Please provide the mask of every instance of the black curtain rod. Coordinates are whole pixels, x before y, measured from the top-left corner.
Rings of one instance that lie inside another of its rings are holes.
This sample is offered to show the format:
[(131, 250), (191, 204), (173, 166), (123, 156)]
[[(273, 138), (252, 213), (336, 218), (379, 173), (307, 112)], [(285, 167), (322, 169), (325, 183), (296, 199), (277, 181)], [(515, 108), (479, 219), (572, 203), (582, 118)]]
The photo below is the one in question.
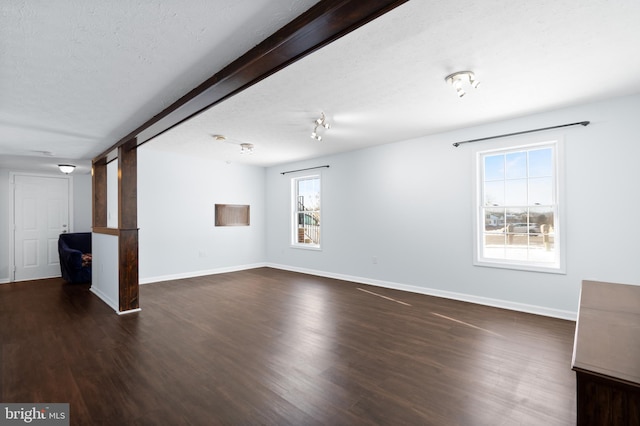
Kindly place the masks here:
[(293, 173), (297, 172), (310, 170), (322, 168), (328, 168), (331, 166), (327, 165), (322, 165), (324, 166), (319, 166), (308, 168), (295, 170), (282, 172), (279, 174), (284, 175), (289, 173)]
[(453, 143), (453, 147), (457, 147), (462, 144), (477, 142), (487, 140), (505, 137), (519, 135), (529, 133), (542, 131), (572, 126), (579, 125), (586, 126), (590, 124), (590, 121), (581, 121), (583, 122), (578, 122), (560, 125), (553, 126), (544, 128), (535, 129), (506, 134), (476, 139), (464, 141)]

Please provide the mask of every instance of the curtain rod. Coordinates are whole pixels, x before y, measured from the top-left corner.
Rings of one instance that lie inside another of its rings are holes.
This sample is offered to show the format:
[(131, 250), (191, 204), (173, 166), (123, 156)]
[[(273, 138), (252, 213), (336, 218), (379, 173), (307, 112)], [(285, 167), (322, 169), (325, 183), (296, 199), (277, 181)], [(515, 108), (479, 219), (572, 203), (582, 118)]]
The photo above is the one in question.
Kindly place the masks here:
[(586, 126), (590, 124), (590, 121), (581, 121), (583, 122), (578, 122), (542, 128), (511, 133), (488, 137), (464, 141), (453, 143), (453, 147), (457, 147), (462, 144), (477, 142), (486, 140), (499, 138), (517, 135), (548, 130), (578, 125)]
[(327, 165), (322, 165), (324, 166), (319, 166), (302, 169), (295, 170), (282, 172), (279, 174), (283, 175), (287, 174), (292, 173), (303, 171), (316, 169), (323, 168), (328, 168), (331, 166)]

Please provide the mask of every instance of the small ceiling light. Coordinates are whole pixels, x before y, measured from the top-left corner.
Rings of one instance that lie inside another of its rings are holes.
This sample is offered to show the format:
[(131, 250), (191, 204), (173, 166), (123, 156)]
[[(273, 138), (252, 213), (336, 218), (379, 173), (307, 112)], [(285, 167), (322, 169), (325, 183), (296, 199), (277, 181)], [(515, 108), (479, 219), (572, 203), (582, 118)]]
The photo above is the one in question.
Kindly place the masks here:
[(254, 145), (249, 143), (241, 143), (240, 146), (241, 147), (240, 154), (252, 154), (254, 149)]
[(219, 134), (214, 134), (210, 136), (216, 141), (232, 144), (240, 147), (240, 154), (253, 154), (254, 150), (254, 145), (250, 143), (244, 143), (234, 139), (230, 139), (223, 135)]
[(62, 173), (69, 174), (73, 172), (76, 166), (75, 165), (65, 164), (60, 164), (58, 165), (59, 169)]
[(475, 77), (474, 73), (471, 71), (461, 71), (449, 75), (445, 77), (445, 81), (450, 84), (455, 88), (458, 97), (463, 97), (466, 93), (463, 88), (463, 83), (468, 83), (471, 87), (476, 88), (478, 87), (480, 83)]
[(319, 127), (323, 127), (325, 129), (329, 129), (331, 125), (327, 122), (325, 114), (322, 111), (320, 118), (316, 119), (314, 122), (315, 126), (313, 131), (311, 134), (311, 138), (320, 141), (322, 140), (322, 136), (318, 133), (318, 129)]

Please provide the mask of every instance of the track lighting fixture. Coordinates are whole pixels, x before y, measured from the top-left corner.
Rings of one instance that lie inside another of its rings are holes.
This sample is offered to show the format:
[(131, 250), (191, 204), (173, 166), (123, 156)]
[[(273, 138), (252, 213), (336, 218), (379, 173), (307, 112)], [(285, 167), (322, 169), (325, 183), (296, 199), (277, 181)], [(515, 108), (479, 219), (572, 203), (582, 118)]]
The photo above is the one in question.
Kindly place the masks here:
[(241, 143), (240, 146), (241, 147), (240, 154), (252, 154), (254, 149), (254, 145), (249, 143)]
[(253, 154), (254, 150), (254, 145), (250, 143), (244, 143), (236, 140), (230, 139), (223, 135), (219, 134), (211, 135), (213, 139), (220, 142), (229, 143), (237, 146), (238, 144), (240, 147), (240, 154)]
[(314, 129), (310, 137), (316, 140), (320, 141), (322, 140), (322, 136), (318, 133), (318, 129), (319, 127), (323, 127), (325, 129), (329, 129), (331, 125), (327, 122), (325, 114), (322, 112), (320, 117), (314, 121)]
[(478, 87), (480, 83), (475, 77), (474, 73), (471, 71), (461, 71), (449, 75), (445, 77), (445, 81), (450, 84), (455, 88), (458, 97), (463, 97), (466, 93), (463, 88), (463, 83), (468, 83), (471, 87), (476, 88)]

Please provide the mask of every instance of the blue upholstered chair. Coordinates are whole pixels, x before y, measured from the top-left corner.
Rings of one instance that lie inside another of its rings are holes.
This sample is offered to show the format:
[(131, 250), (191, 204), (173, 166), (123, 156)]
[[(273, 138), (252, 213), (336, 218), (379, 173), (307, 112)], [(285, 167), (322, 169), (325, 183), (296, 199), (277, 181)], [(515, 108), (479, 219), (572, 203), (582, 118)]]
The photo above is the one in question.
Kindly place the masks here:
[(91, 232), (83, 232), (81, 233), (72, 233), (60, 234), (58, 243), (58, 247), (62, 278), (69, 283), (90, 283), (92, 275), (91, 264)]

